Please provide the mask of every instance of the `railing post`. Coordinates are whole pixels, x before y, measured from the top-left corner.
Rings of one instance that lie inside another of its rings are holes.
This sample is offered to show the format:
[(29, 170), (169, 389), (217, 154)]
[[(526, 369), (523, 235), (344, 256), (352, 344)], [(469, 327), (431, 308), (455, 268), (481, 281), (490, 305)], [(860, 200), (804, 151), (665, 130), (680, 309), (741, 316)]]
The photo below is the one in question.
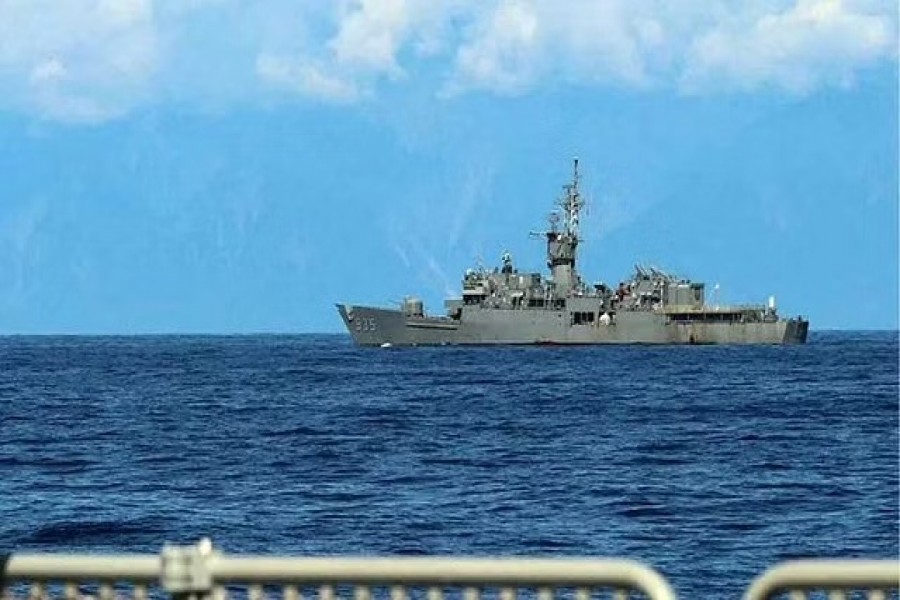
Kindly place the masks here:
[(207, 538), (203, 538), (194, 546), (184, 546), (164, 545), (161, 555), (160, 583), (163, 589), (171, 595), (172, 600), (207, 600), (211, 599), (214, 584), (210, 562), (218, 556), (220, 552), (214, 550), (211, 541)]

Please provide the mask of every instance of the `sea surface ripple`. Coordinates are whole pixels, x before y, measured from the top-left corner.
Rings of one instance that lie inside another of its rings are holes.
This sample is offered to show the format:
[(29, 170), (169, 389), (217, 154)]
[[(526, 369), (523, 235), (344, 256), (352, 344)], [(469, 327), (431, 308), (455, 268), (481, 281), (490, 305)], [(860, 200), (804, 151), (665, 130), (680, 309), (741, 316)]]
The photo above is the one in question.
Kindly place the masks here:
[(898, 557), (898, 338), (897, 333), (817, 332), (804, 347), (547, 347), (359, 349), (345, 336), (0, 337), (0, 551), (158, 552), (165, 541), (188, 543), (207, 535), (226, 552), (299, 554), (621, 556), (648, 562), (661, 570), (683, 596), (737, 597), (752, 577), (776, 561), (798, 557)]

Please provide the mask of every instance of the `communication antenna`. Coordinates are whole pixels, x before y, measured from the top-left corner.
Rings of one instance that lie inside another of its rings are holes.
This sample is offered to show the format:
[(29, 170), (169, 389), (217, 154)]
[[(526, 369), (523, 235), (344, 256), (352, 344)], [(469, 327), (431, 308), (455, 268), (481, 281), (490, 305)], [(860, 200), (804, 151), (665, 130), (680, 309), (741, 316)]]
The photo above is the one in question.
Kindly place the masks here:
[(573, 160), (573, 176), (572, 183), (563, 186), (565, 194), (560, 203), (563, 210), (565, 233), (577, 239), (578, 235), (580, 215), (580, 211), (584, 206), (584, 202), (581, 196), (579, 188), (580, 176), (578, 168), (579, 160), (576, 156)]

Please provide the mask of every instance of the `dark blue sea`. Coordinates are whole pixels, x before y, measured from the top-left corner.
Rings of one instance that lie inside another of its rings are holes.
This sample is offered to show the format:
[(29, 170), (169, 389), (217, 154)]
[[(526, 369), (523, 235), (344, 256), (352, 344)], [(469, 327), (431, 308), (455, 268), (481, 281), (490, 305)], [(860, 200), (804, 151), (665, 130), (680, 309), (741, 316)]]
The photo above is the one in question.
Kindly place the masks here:
[(655, 565), (685, 597), (735, 598), (754, 576), (776, 561), (798, 557), (898, 557), (898, 334), (817, 332), (804, 347), (590, 347), (359, 349), (346, 336), (148, 337), (0, 337), (0, 551), (158, 552), (164, 542), (191, 542), (208, 535), (224, 552), (312, 554), (625, 556)]

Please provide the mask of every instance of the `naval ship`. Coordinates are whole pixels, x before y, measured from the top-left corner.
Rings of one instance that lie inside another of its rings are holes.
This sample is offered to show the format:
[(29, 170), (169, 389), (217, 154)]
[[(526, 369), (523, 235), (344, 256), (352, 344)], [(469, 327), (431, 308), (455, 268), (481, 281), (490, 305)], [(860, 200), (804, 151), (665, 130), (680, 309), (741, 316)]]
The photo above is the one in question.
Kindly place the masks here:
[(585, 203), (579, 189), (578, 159), (574, 160), (572, 182), (563, 186), (563, 193), (557, 202), (559, 210), (551, 213), (547, 230), (536, 235), (545, 238), (549, 278), (538, 272), (519, 272), (508, 252), (503, 254), (500, 266), (490, 271), (482, 267), (465, 271), (461, 297), (445, 301), (446, 315), (427, 315), (420, 299), (408, 296), (396, 309), (338, 303), (337, 308), (353, 340), (361, 346), (382, 346), (520, 344), (798, 344), (807, 341), (808, 319), (779, 317), (773, 296), (763, 305), (709, 305), (706, 300), (704, 283), (677, 277), (658, 268), (637, 265), (630, 279), (611, 287), (604, 283), (586, 284), (576, 269), (580, 215)]

